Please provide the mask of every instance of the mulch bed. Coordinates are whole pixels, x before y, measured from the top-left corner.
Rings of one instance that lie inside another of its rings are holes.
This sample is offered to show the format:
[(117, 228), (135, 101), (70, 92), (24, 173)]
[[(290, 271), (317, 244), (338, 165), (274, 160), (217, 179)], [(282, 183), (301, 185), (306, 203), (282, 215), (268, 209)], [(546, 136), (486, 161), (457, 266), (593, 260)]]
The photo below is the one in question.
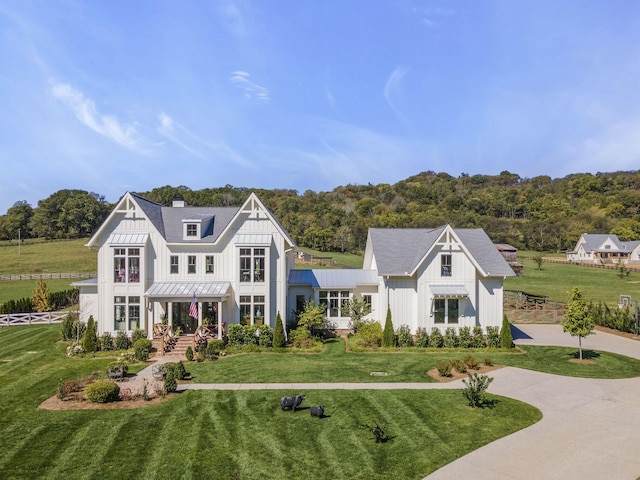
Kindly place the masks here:
[(48, 410), (97, 410), (124, 409), (132, 409), (145, 407), (159, 404), (176, 396), (180, 393), (173, 393), (163, 396), (155, 396), (146, 401), (141, 397), (109, 403), (93, 403), (86, 400), (83, 392), (76, 392), (69, 395), (63, 400), (54, 395), (40, 404), (38, 408)]
[(478, 369), (474, 370), (468, 369), (466, 373), (461, 373), (452, 368), (450, 377), (443, 377), (438, 373), (438, 369), (436, 368), (428, 371), (427, 374), (440, 382), (449, 382), (461, 379), (465, 379), (470, 375), (475, 373), (480, 374), (484, 374), (491, 371), (499, 369), (503, 367), (502, 365), (491, 365), (493, 366), (480, 365)]

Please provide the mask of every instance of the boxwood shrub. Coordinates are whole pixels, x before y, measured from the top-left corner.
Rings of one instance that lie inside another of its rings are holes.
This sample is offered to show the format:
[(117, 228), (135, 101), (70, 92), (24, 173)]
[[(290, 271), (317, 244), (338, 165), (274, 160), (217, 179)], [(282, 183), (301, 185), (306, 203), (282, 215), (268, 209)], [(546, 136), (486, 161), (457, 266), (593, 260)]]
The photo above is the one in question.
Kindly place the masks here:
[(98, 381), (91, 384), (86, 388), (86, 397), (89, 402), (98, 403), (105, 403), (114, 402), (119, 400), (120, 387), (115, 382), (105, 381)]

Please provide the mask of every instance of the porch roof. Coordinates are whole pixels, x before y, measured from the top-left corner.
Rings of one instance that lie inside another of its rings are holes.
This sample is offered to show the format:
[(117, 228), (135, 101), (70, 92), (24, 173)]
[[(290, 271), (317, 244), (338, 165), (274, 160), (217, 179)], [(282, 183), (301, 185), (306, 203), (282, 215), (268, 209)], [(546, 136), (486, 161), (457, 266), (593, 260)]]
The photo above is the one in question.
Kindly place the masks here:
[(446, 285), (430, 285), (431, 294), (435, 297), (467, 297), (470, 295), (464, 285), (456, 284), (448, 284)]
[(204, 297), (209, 298), (226, 296), (230, 287), (230, 282), (226, 281), (220, 282), (156, 282), (145, 292), (144, 296), (150, 298), (176, 298), (191, 299), (195, 293), (196, 301)]

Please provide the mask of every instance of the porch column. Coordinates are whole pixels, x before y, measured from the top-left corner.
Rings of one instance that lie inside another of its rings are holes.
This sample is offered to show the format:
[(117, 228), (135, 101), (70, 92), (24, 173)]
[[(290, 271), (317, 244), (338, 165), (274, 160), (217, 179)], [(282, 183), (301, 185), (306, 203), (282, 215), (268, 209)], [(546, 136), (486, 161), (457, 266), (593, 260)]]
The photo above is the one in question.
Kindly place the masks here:
[(218, 326), (217, 324), (218, 331), (217, 329), (218, 335), (218, 339), (222, 339), (222, 334), (221, 336), (222, 328), (222, 317), (221, 302), (217, 300), (216, 304), (217, 310), (217, 318)]
[(170, 301), (167, 304), (168, 313), (167, 311), (168, 322), (168, 324), (171, 328), (173, 325), (173, 312), (172, 303), (174, 303)]

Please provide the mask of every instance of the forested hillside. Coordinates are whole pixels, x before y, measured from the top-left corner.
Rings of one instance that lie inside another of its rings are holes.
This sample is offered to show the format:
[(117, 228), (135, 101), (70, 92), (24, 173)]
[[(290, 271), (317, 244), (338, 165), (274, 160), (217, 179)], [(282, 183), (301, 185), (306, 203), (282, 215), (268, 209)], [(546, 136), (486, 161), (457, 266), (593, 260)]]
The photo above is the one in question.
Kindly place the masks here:
[[(340, 186), (329, 192), (254, 189), (228, 186), (195, 190), (182, 186), (156, 188), (149, 192), (137, 192), (144, 197), (168, 206), (178, 194), (191, 206), (239, 206), (251, 192), (255, 192), (272, 211), (299, 245), (323, 251), (358, 251), (364, 249), (368, 227), (395, 227), (412, 228), (435, 227), (448, 223), (456, 227), (482, 227), (495, 243), (511, 243), (518, 248), (541, 251), (561, 251), (572, 248), (582, 233), (615, 233), (623, 240), (640, 239), (640, 169), (639, 171), (590, 174), (573, 174), (556, 180), (546, 176), (527, 178), (506, 171), (498, 175), (462, 175), (454, 177), (446, 173), (424, 172), (393, 184)], [(16, 238), (17, 228), (21, 228), (23, 237), (38, 236), (53, 238), (70, 238), (89, 235), (100, 224), (112, 207), (97, 195), (77, 190), (65, 190), (56, 193), (34, 208), (20, 201), (0, 219), (0, 239)]]

